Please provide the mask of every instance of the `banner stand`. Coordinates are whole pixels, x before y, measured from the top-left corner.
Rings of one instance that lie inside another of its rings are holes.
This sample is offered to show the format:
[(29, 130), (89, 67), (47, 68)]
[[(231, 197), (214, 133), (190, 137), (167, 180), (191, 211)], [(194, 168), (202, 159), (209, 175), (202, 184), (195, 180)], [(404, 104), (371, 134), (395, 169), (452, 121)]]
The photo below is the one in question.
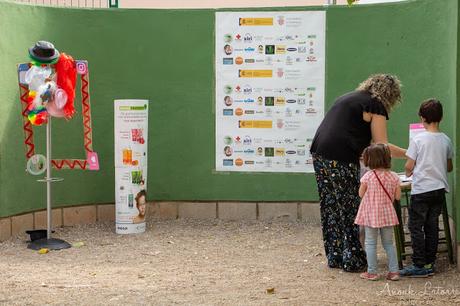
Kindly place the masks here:
[(148, 109), (149, 100), (141, 100), (128, 99), (126, 100), (114, 100), (114, 112), (115, 176), (115, 182), (116, 234), (133, 234), (145, 232), (146, 226), (146, 203), (147, 177)]
[(46, 153), (47, 151), (46, 162), (47, 165), (46, 170), (46, 177), (36, 181), (42, 182), (46, 182), (47, 196), (47, 234), (46, 238), (39, 239), (31, 242), (27, 245), (29, 249), (38, 250), (45, 248), (51, 250), (57, 250), (70, 248), (71, 246), (69, 243), (61, 239), (51, 238), (52, 226), (52, 216), (51, 193), (51, 183), (56, 182), (63, 181), (63, 178), (55, 178), (51, 177), (51, 172), (52, 168), (51, 163), (51, 123), (52, 119), (49, 116), (48, 121), (46, 128)]

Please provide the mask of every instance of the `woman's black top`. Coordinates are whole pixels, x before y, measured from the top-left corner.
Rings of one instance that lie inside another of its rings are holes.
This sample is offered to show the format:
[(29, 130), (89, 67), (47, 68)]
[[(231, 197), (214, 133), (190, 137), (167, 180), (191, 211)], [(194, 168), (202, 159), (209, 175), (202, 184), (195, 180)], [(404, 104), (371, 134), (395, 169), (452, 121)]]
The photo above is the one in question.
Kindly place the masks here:
[(311, 147), (310, 152), (318, 154), (327, 159), (345, 162), (359, 163), (359, 159), (363, 151), (370, 143), (372, 139), (370, 122), (363, 121), (363, 112), (367, 112), (385, 116), (388, 121), (388, 114), (385, 108), (381, 102), (375, 98), (371, 97), (370, 93), (363, 91), (356, 91), (344, 95), (338, 98), (335, 103), (326, 115), (315, 134)]

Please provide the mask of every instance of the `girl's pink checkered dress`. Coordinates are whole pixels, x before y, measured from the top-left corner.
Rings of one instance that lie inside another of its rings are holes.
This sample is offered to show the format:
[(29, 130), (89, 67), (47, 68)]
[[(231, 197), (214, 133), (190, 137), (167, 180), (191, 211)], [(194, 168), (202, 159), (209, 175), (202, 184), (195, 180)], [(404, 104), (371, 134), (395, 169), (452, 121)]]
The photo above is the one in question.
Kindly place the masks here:
[(374, 171), (368, 171), (361, 179), (361, 183), (367, 183), (367, 189), (361, 202), (355, 221), (356, 224), (374, 228), (379, 228), (389, 226), (393, 226), (399, 224), (396, 212), (393, 205), (394, 197), (396, 189), (400, 183), (398, 175), (392, 171), (376, 170), (375, 171), (391, 197), (391, 202), (375, 175)]

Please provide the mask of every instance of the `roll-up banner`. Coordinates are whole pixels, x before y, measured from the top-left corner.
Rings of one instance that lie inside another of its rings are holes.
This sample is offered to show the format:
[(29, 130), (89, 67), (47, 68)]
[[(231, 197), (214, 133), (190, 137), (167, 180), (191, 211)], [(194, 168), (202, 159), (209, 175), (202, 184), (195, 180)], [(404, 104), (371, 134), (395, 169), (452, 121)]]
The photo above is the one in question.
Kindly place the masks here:
[(148, 114), (148, 100), (138, 100), (126, 99), (126, 100), (114, 100), (115, 168), (116, 233), (123, 234), (141, 233), (145, 231), (146, 225), (146, 200), (147, 178), (147, 172)]

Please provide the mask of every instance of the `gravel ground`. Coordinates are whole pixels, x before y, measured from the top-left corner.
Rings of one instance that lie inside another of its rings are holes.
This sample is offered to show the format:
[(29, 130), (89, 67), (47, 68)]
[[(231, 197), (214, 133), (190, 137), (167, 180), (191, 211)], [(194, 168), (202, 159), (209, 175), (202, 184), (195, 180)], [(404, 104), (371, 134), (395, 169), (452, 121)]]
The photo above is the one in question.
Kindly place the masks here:
[[(378, 305), (390, 304), (411, 305), (460, 305), (460, 276), (443, 256), (439, 261), (439, 271), (435, 276), (424, 279), (406, 279), (396, 282), (381, 280), (373, 282), (361, 280), (357, 273), (344, 273), (340, 270), (326, 267), (320, 227), (314, 224), (297, 223), (229, 222), (218, 220), (199, 221), (179, 219), (170, 221), (150, 220), (146, 233), (126, 236), (114, 234), (114, 224), (97, 224), (57, 229), (53, 237), (64, 239), (72, 244), (83, 242), (83, 246), (42, 254), (26, 248), (27, 236), (22, 236), (0, 243), (0, 305), (168, 305), (172, 304), (203, 305)], [(379, 254), (380, 270), (384, 272), (385, 255), (381, 249)]]

